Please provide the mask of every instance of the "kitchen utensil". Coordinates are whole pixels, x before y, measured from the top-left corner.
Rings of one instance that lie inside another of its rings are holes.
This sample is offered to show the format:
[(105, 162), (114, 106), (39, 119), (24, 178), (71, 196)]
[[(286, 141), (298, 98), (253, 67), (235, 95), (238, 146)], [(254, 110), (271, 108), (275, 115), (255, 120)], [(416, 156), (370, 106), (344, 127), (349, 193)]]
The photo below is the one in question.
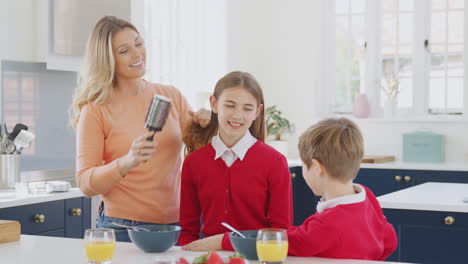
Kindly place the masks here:
[(244, 236), (245, 234), (246, 238), (240, 237), (237, 233), (231, 232), (229, 234), (229, 238), (233, 247), (235, 251), (244, 256), (249, 260), (258, 260), (258, 257), (256, 247), (256, 239), (258, 234), (258, 230), (244, 230), (242, 231), (238, 231), (241, 232)]
[(3, 123), (4, 135), (6, 136), (10, 135), (9, 134), (6, 123)]
[(149, 253), (156, 252), (163, 252), (167, 250), (173, 246), (177, 241), (180, 234), (181, 226), (159, 224), (161, 225), (141, 225), (136, 227), (141, 228), (149, 229), (151, 232), (144, 232), (128, 229), (128, 233), (131, 240), (136, 246), (145, 252)]
[(16, 183), (20, 182), (20, 156), (16, 154), (2, 154), (0, 157), (0, 189), (6, 189), (15, 188)]
[(112, 224), (117, 226), (126, 228), (130, 230), (141, 231), (152, 232), (148, 229), (139, 227), (131, 226), (126, 225), (114, 222), (112, 222)]
[(244, 238), (246, 238), (246, 236), (245, 236), (237, 230), (228, 224), (224, 222), (221, 223), (221, 224), (226, 227), (240, 236)]
[(21, 130), (17, 136), (15, 137), (13, 142), (16, 148), (16, 153), (20, 154), (23, 148), (25, 148), (29, 146), (35, 137), (35, 135), (30, 132), (25, 130)]
[(14, 140), (22, 130), (28, 130), (28, 127), (26, 125), (19, 123), (17, 124), (16, 124), (12, 132), (8, 135), (8, 139), (10, 139), (11, 141), (15, 141)]
[[(165, 123), (170, 110), (171, 103), (171, 99), (163, 96), (158, 95), (154, 95), (150, 106), (148, 110), (146, 118), (145, 127), (152, 131), (158, 132), (162, 130)], [(148, 141), (153, 141), (154, 133), (152, 137), (147, 138)]]
[(16, 148), (13, 142), (14, 141), (12, 141), (6, 137), (4, 137), (2, 141), (2, 145), (4, 150), (4, 154), (14, 154), (14, 153), (16, 150)]
[(16, 241), (20, 239), (21, 227), (20, 223), (18, 221), (0, 220), (0, 243), (4, 243), (14, 241)]

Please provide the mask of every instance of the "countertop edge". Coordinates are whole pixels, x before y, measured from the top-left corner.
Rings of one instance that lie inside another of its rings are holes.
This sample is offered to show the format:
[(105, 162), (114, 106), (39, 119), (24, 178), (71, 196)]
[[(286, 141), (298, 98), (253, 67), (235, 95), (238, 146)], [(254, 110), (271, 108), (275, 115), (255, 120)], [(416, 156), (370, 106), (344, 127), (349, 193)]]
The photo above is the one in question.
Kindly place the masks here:
[[(67, 192), (59, 192), (46, 194), (28, 195), (24, 195), (24, 196), (16, 194), (14, 190), (8, 190), (8, 192), (0, 192), (0, 209), (13, 207), (34, 204), (54, 201), (74, 198), (83, 197), (84, 195), (79, 188), (72, 188)], [(8, 198), (11, 197), (11, 199)]]
[[(375, 163), (361, 163), (360, 168), (371, 169), (388, 169), (409, 170), (420, 170), (443, 171), (468, 171), (468, 163), (411, 163), (396, 161), (397, 162)], [(300, 159), (287, 159), (289, 167), (293, 167), (302, 166), (302, 163)]]

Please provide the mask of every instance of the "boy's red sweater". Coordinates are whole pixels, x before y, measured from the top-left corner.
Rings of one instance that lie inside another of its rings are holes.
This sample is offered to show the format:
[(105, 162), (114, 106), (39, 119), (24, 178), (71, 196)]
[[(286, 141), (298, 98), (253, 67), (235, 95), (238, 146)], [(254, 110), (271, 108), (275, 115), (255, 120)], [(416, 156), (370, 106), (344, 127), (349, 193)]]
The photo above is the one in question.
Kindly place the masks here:
[(379, 203), (371, 191), (367, 188), (361, 185), (366, 191), (366, 199), (362, 202), (350, 204), (344, 204), (331, 208), (327, 209), (321, 213), (317, 213), (306, 219), (302, 225), (288, 228), (289, 254), (299, 256), (313, 256), (330, 258), (353, 259), (376, 260), (384, 260), (394, 252), (397, 247), (397, 237), (393, 226), (387, 222), (386, 218), (383, 214)]

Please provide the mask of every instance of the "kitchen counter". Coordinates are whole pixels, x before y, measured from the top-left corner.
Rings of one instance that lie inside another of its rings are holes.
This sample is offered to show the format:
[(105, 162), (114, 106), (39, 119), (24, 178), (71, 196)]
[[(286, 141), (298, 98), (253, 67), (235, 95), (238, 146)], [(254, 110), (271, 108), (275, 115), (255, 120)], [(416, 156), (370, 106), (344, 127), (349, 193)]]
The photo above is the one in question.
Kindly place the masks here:
[[(468, 163), (412, 163), (397, 161), (393, 162), (377, 163), (361, 163), (361, 168), (384, 169), (391, 169), (412, 170), (420, 170), (443, 171), (468, 171)], [(288, 159), (288, 163), (289, 167), (302, 166), (301, 160), (295, 159)]]
[[(84, 251), (84, 243), (82, 239), (76, 239), (23, 235), (21, 235), (21, 239), (18, 241), (0, 244), (0, 263), (28, 264), (33, 263), (64, 264), (62, 263), (72, 264), (77, 263), (81, 264), (86, 263)], [(155, 263), (155, 259), (162, 257), (178, 257), (183, 256), (191, 263), (195, 257), (204, 253), (202, 252), (194, 252), (184, 251), (179, 247), (174, 247), (163, 253), (145, 253), (138, 248), (133, 243), (117, 242), (116, 249), (112, 264), (134, 263), (145, 264)], [(363, 264), (367, 263), (371, 264), (390, 264), (393, 262), (383, 262), (356, 260), (342, 260), (336, 259), (312, 258), (288, 257), (285, 263), (290, 264), (352, 264)], [(218, 252), (224, 259), (233, 254), (233, 252), (225, 251)], [(250, 263), (260, 263), (257, 261), (250, 261)]]
[(457, 212), (468, 213), (468, 203), (464, 203), (463, 199), (468, 198), (468, 184), (452, 183), (439, 183), (429, 182), (378, 197), (381, 207), (385, 209), (396, 209), (417, 210), (434, 211)]
[[(37, 194), (25, 194), (17, 193), (15, 189), (0, 189), (0, 209), (5, 208), (40, 203), (59, 200), (81, 197), (84, 196), (79, 188), (72, 188), (67, 192), (60, 192)], [(75, 176), (75, 169), (52, 169), (50, 170), (42, 170), (21, 172), (20, 178), (21, 182), (27, 183), (27, 182), (50, 181), (69, 181), (72, 187), (76, 187)]]
[(31, 204), (41, 203), (46, 202), (67, 199), (85, 196), (82, 193), (79, 188), (72, 188), (67, 192), (59, 192), (39, 194), (26, 194), (24, 195), (16, 193), (15, 189), (0, 189), (0, 209)]

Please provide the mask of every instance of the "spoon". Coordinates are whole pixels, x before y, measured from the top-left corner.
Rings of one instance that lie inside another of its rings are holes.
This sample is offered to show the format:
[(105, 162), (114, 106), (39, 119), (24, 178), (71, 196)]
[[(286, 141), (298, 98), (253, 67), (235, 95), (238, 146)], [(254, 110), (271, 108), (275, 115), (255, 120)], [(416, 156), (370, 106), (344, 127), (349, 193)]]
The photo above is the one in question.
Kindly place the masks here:
[(112, 222), (112, 224), (117, 226), (122, 227), (129, 229), (131, 229), (137, 231), (143, 231), (152, 232), (148, 229), (140, 227), (130, 226), (114, 222)]
[(221, 223), (221, 224), (229, 229), (238, 235), (244, 238), (246, 238), (246, 236), (241, 233), (237, 230), (228, 224), (224, 222)]

